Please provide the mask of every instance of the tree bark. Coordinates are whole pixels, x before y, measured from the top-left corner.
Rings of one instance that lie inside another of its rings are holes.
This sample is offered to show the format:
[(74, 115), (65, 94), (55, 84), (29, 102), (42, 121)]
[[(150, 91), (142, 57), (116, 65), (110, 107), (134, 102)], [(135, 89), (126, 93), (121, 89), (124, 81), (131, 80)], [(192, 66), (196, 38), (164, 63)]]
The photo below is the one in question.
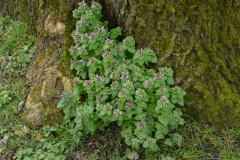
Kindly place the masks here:
[(12, 0), (6, 1), (1, 0), (0, 5), (1, 15), (9, 15), (25, 22), (35, 31), (37, 36), (36, 41), (36, 52), (31, 62), (28, 72), (26, 76), (31, 82), (30, 90), (25, 103), (24, 113), (21, 120), (29, 126), (34, 128), (56, 123), (61, 123), (61, 111), (56, 108), (62, 92), (72, 92), (72, 84), (73, 76), (69, 69), (70, 65), (70, 58), (69, 49), (72, 43), (71, 33), (75, 26), (76, 20), (72, 18), (72, 12), (77, 6), (77, 1), (71, 0), (30, 0), (20, 0), (16, 1)]
[(187, 90), (187, 95), (185, 98), (185, 106), (183, 109), (185, 113), (198, 119), (202, 122), (212, 123), (216, 123), (220, 126), (232, 126), (239, 127), (240, 113), (240, 53), (240, 0), (226, 0), (206, 1), (194, 0), (190, 1), (184, 0), (120, 0), (115, 1), (111, 0), (107, 0), (106, 5), (108, 12), (115, 16), (119, 25), (123, 28), (125, 35), (134, 35), (138, 48), (145, 47), (150, 47), (157, 53), (159, 60), (158, 66), (167, 66), (173, 68), (175, 73), (176, 84)]

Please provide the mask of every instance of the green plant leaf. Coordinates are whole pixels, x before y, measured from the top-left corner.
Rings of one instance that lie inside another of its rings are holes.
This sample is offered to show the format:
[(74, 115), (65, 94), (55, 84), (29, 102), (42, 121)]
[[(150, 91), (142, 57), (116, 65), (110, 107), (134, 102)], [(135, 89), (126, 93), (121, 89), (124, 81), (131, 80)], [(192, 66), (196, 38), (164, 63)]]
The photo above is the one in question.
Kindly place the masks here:
[(157, 57), (155, 56), (151, 58), (153, 59), (149, 60), (153, 63), (157, 63), (158, 61)]
[(182, 106), (184, 106), (184, 103), (183, 99), (178, 99), (177, 103)]
[(158, 141), (158, 139), (163, 139), (164, 137), (163, 133), (159, 131), (156, 131), (155, 133), (155, 137)]
[(84, 80), (86, 77), (87, 72), (85, 71), (81, 72), (80, 71), (80, 75)]
[(133, 54), (136, 52), (135, 47), (131, 47), (127, 48), (128, 51)]
[(168, 114), (162, 114), (158, 116), (158, 120), (165, 126), (167, 126), (168, 122), (169, 124), (170, 115)]
[(173, 77), (168, 77), (167, 79), (167, 83), (170, 85), (174, 85), (174, 81)]
[(169, 145), (167, 146), (172, 146), (173, 144), (171, 140), (172, 139), (165, 139), (164, 144)]
[(118, 36), (122, 34), (121, 31), (122, 29), (119, 27), (117, 27), (111, 30), (110, 31), (110, 38), (113, 39), (117, 38)]
[(138, 153), (136, 151), (132, 151), (127, 153), (127, 158), (134, 160), (134, 159), (138, 159)]

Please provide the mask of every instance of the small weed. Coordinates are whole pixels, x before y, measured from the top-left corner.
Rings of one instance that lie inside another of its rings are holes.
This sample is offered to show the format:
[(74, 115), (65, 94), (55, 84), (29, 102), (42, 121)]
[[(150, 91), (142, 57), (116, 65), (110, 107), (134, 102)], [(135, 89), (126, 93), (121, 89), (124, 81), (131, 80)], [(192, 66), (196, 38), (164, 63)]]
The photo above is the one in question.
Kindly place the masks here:
[(12, 99), (9, 91), (5, 90), (1, 92), (0, 95), (0, 107), (2, 107), (10, 102)]
[(30, 61), (35, 51), (34, 41), (35, 37), (33, 33), (31, 33), (27, 25), (22, 23), (23, 22), (16, 21), (12, 19), (9, 17), (0, 17), (0, 66), (1, 78), (7, 79), (6, 78), (7, 76), (16, 77), (25, 75), (27, 65)]

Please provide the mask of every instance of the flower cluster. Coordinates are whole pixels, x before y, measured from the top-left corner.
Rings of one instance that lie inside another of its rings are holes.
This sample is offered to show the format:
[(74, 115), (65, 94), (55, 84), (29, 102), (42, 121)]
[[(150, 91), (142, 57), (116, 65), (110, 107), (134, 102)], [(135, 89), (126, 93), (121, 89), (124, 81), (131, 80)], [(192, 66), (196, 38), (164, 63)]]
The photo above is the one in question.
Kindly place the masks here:
[(103, 78), (98, 75), (96, 75), (95, 78), (93, 78), (95, 81), (101, 84), (104, 82)]
[(133, 100), (128, 100), (127, 102), (126, 100), (125, 108), (133, 107)]
[(177, 86), (176, 85), (173, 89), (173, 91), (177, 93), (181, 91), (181, 88)]
[(123, 112), (118, 109), (115, 109), (113, 113), (115, 116), (118, 116), (123, 114)]
[(122, 88), (119, 93), (119, 97), (126, 97), (127, 96), (126, 93), (126, 88)]
[(120, 46), (116, 46), (116, 48), (118, 52), (122, 51), (122, 48)]
[(143, 49), (141, 48), (138, 52), (137, 56), (138, 58), (142, 56), (143, 54)]
[(92, 81), (90, 80), (85, 80), (84, 83), (85, 86), (93, 84), (92, 83)]
[(82, 7), (86, 7), (86, 4), (84, 0), (83, 1), (78, 3), (79, 7), (79, 9)]
[(153, 86), (154, 85), (154, 81), (151, 79), (147, 80), (145, 82), (147, 86)]
[(102, 33), (104, 36), (106, 33), (106, 31), (104, 27), (100, 27), (102, 28), (98, 28), (98, 32)]
[(116, 79), (118, 76), (118, 74), (116, 70), (113, 70), (113, 71), (110, 76), (111, 79)]
[(162, 73), (160, 72), (154, 74), (154, 79), (164, 79), (164, 77)]
[(146, 92), (142, 89), (138, 88), (137, 92), (136, 90), (136, 95), (137, 95), (142, 98), (143, 98), (143, 97)]
[(6, 140), (1, 139), (0, 142), (0, 146), (5, 146), (7, 144)]
[(97, 102), (101, 102), (102, 100), (103, 99), (99, 96), (96, 96), (96, 100)]
[(162, 97), (159, 101), (158, 99), (158, 103), (161, 105), (159, 106), (160, 108), (167, 107), (169, 103), (168, 97), (167, 99), (166, 96), (162, 96)]
[(96, 38), (98, 34), (99, 33), (91, 32), (89, 36), (89, 39), (96, 39)]
[(110, 39), (106, 39), (106, 43), (108, 44), (112, 44), (113, 42), (114, 41)]
[(113, 81), (115, 82), (112, 82), (111, 87), (112, 90), (116, 90), (119, 84), (117, 81)]
[(145, 127), (146, 123), (147, 122), (141, 122), (136, 126), (141, 129), (141, 128)]
[(133, 138), (132, 141), (133, 146), (134, 145), (139, 143), (141, 141), (136, 138)]
[(109, 51), (105, 51), (107, 52), (103, 53), (103, 57), (107, 57), (106, 58), (110, 57), (111, 53)]
[(118, 98), (114, 98), (116, 99), (113, 99), (111, 103), (114, 105), (117, 105), (118, 103)]
[(157, 92), (161, 94), (164, 94), (165, 93), (167, 89), (165, 88), (160, 88)]

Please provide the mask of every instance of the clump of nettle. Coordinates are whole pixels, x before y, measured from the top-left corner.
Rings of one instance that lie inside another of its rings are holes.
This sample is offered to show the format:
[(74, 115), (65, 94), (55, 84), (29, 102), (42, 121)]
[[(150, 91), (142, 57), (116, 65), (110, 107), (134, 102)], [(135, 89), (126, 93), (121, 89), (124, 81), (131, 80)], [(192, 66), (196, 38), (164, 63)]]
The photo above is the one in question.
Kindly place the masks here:
[(79, 3), (79, 8), (73, 11), (73, 16), (78, 19), (75, 29), (72, 34), (75, 45), (71, 47), (70, 52), (72, 57), (71, 64), (71, 70), (76, 70), (76, 76), (74, 80), (74, 91), (71, 93), (64, 93), (57, 108), (63, 108), (64, 114), (64, 122), (71, 127), (70, 131), (73, 135), (74, 142), (78, 143), (83, 134), (93, 134), (98, 130), (103, 131), (110, 123), (115, 122), (121, 127), (121, 135), (131, 151), (126, 156), (131, 159), (137, 159), (138, 156), (137, 151), (142, 147), (149, 151), (158, 151), (160, 142), (170, 146), (176, 145), (180, 146), (182, 142), (181, 135), (171, 132), (184, 123), (180, 109), (176, 108), (175, 104), (184, 105), (183, 97), (186, 93), (176, 85), (174, 87), (173, 70), (169, 68), (159, 68), (157, 70), (145, 68), (150, 63), (157, 63), (157, 58), (154, 52), (148, 48), (140, 49), (136, 50), (134, 38), (130, 36), (122, 40), (117, 39), (121, 32), (121, 28), (117, 27), (108, 31), (107, 22), (100, 21), (102, 6), (94, 1), (90, 6), (84, 2)]

